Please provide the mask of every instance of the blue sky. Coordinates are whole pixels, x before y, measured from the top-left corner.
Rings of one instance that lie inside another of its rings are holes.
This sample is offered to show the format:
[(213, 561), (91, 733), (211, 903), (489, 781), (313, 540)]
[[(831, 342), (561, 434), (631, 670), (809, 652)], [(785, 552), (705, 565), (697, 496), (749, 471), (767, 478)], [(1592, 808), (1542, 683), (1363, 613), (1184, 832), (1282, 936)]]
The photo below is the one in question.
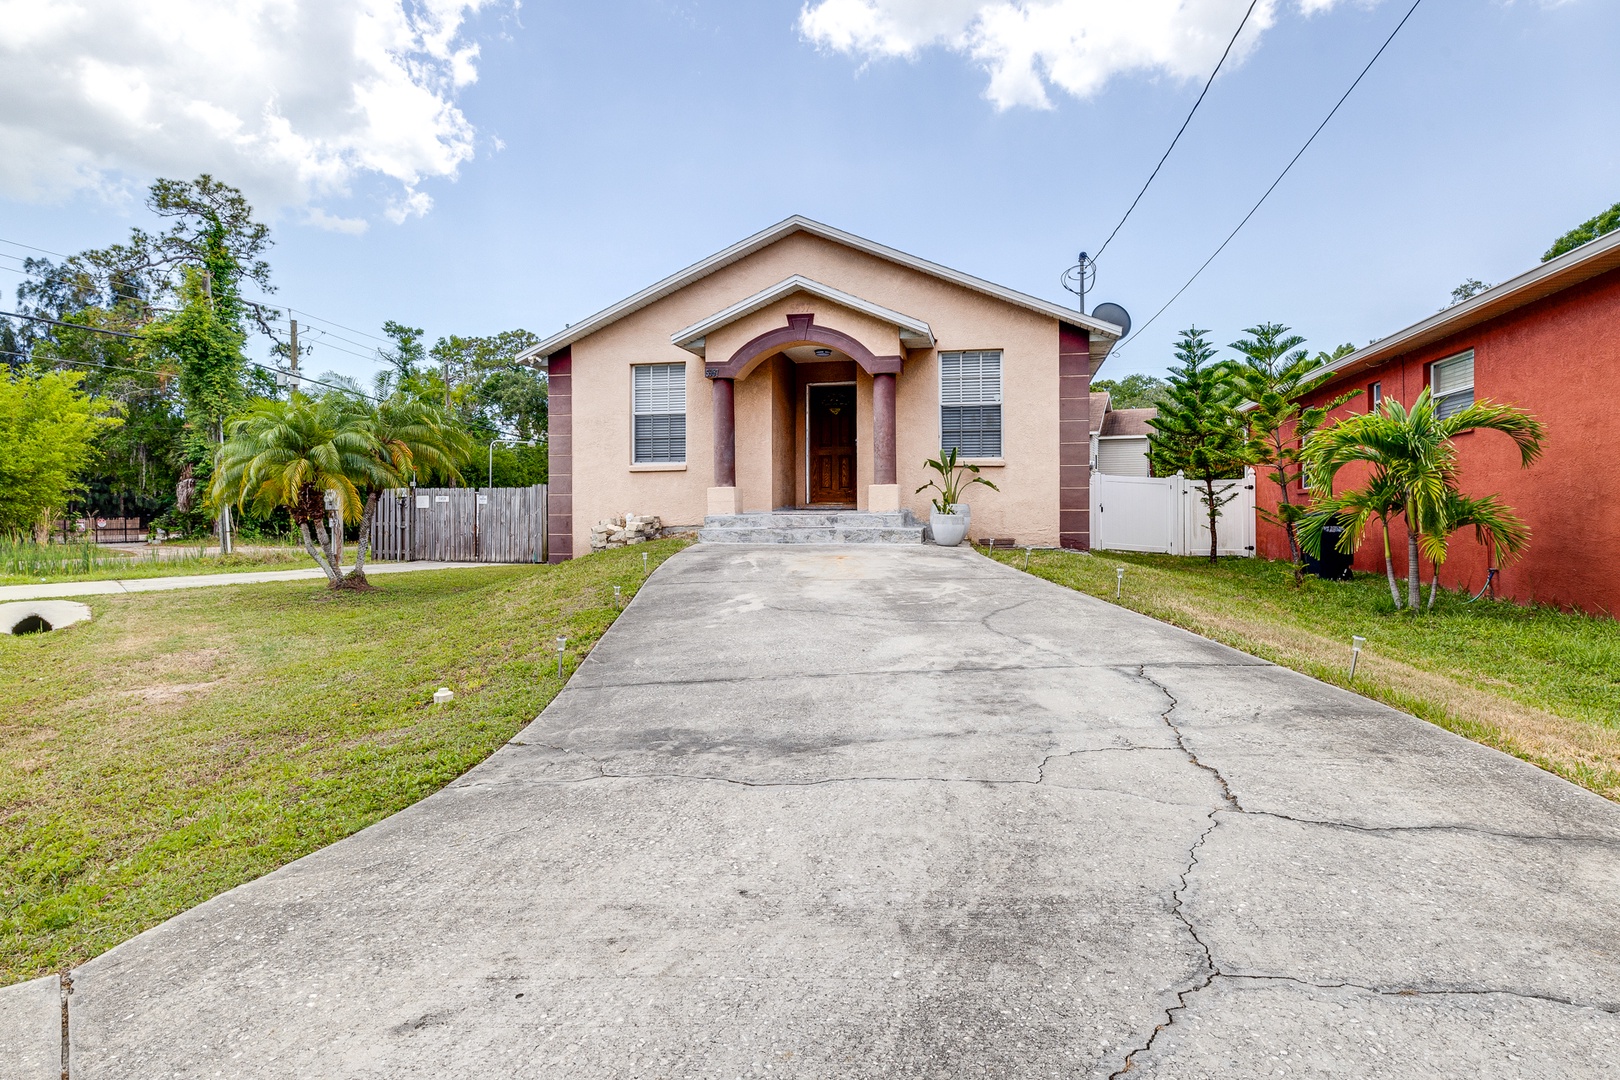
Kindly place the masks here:
[[(814, 2), (657, 0), (412, 5), (417, 22), (386, 23), (397, 0), (345, 0), (370, 22), (349, 38), (305, 21), (283, 36), (256, 22), (223, 73), (187, 72), (188, 59), (142, 48), (141, 27), (69, 34), (41, 20), (29, 54), (0, 55), (0, 126), (10, 163), (0, 163), (0, 238), (64, 252), (113, 241), (146, 219), (138, 195), (154, 174), (188, 176), (204, 169), (246, 188), (273, 226), (279, 302), (373, 335), (389, 317), (441, 334), (556, 329), (789, 214), (798, 212), (1033, 294), (1066, 301), (1057, 277), (1080, 249), (1097, 249), (1196, 98), (1204, 73), (1247, 5), (1241, 0), (1190, 0), (1181, 6), (1197, 40), (1131, 25), (1130, 6), (1085, 0), (984, 4), (969, 0), (835, 0), (817, 24)], [(1161, 319), (1105, 366), (1104, 376), (1164, 369), (1174, 332), (1195, 322), (1223, 345), (1258, 320), (1288, 322), (1319, 348), (1382, 336), (1439, 308), (1466, 277), (1496, 282), (1531, 267), (1559, 233), (1620, 199), (1620, 153), (1612, 107), (1620, 97), (1620, 10), (1609, 0), (1426, 0), (1333, 123), (1230, 248)], [(1277, 0), (1262, 33), (1249, 34), (1158, 179), (1101, 263), (1093, 301), (1117, 301), (1142, 324), (1204, 260), (1275, 176), (1405, 12), (1407, 0), (1368, 3)], [(1091, 34), (1084, 55), (987, 31), (984, 12), (1066, 8), (1067, 25)], [(369, 339), (337, 330), (352, 343), (317, 337), (308, 368), (366, 375), (375, 365), (344, 352)], [(218, 115), (253, 116), (268, 93), (287, 122), (252, 144)], [(996, 56), (1024, 48), (1037, 58), (1020, 82), (990, 82)], [(351, 120), (357, 86), (387, 105), (357, 129)], [(387, 59), (416, 51), (423, 86), (403, 84)], [(97, 71), (96, 95), (28, 96), (40, 86), (89, 87), (84, 71)], [(1115, 62), (1097, 40), (1110, 34), (1148, 59)], [(254, 61), (275, 45), (308, 66)], [(397, 36), (367, 47), (379, 25)], [(1064, 84), (1097, 83), (1079, 97)], [(8, 297), (18, 275), (0, 271)]]

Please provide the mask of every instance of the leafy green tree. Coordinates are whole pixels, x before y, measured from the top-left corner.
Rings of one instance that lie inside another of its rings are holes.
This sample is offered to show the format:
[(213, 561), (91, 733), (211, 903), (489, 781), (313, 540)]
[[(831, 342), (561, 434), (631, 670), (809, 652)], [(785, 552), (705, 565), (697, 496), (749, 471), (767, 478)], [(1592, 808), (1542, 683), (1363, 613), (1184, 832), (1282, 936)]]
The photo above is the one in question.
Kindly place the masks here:
[[(1320, 494), (1312, 514), (1338, 515), (1349, 523), (1383, 506), (1398, 507), (1408, 532), (1408, 581), (1406, 608), (1416, 611), (1420, 600), (1421, 576), (1420, 555), (1437, 562), (1444, 561), (1449, 536), (1473, 516), (1494, 515), (1500, 526), (1486, 526), (1487, 534), (1495, 528), (1515, 553), (1523, 547), (1517, 520), (1498, 501), (1476, 504), (1472, 515), (1461, 515), (1455, 436), (1467, 431), (1492, 430), (1508, 435), (1520, 450), (1522, 467), (1529, 467), (1540, 454), (1545, 428), (1526, 411), (1510, 405), (1479, 401), (1442, 420), (1428, 387), (1424, 389), (1410, 410), (1394, 399), (1386, 399), (1380, 410), (1348, 417), (1321, 429), (1305, 447), (1304, 464), (1312, 489)], [(1372, 470), (1360, 493), (1332, 494), (1336, 476), (1345, 465), (1360, 462)], [(1341, 543), (1351, 552), (1360, 541), (1361, 529), (1347, 528)], [(1320, 551), (1321, 531), (1314, 529), (1302, 540), (1313, 553)]]
[[(107, 438), (99, 469), (88, 479), (85, 502), (121, 512), (126, 496), (144, 512), (187, 526), (197, 521), (186, 509), (195, 474), (206, 479), (219, 434), (220, 410), (193, 416), (198, 400), (225, 395), (238, 401), (273, 390), (264, 375), (241, 364), (234, 369), (240, 392), (222, 386), (198, 387), (220, 372), (210, 364), (186, 373), (174, 352), (155, 349), (142, 336), (154, 319), (170, 325), (155, 332), (161, 338), (183, 332), (195, 319), (199, 285), (214, 320), (243, 337), (242, 326), (256, 322), (266, 334), (275, 311), (247, 302), (239, 293), (244, 280), (270, 292), (270, 269), (263, 256), (270, 246), (268, 226), (254, 220), (252, 208), (239, 191), (205, 174), (192, 181), (161, 179), (152, 185), (145, 205), (166, 227), (153, 231), (135, 228), (126, 242), (79, 253), (62, 260), (26, 259), (26, 280), (17, 292), (22, 311), (60, 320), (138, 336), (133, 340), (66, 327), (31, 323), (20, 346), (37, 366), (82, 371), (87, 391), (124, 402), (126, 423)], [(180, 314), (164, 315), (167, 306), (181, 306)], [(180, 351), (198, 353), (196, 343)]]
[(99, 439), (119, 425), (115, 403), (91, 397), (79, 388), (83, 376), (68, 372), (8, 372), (0, 376), (0, 530), (14, 537), (35, 530), (42, 541), (50, 519), (65, 509), (71, 497), (83, 489), (83, 474), (97, 460)]
[(1620, 202), (1616, 204), (1561, 236), (1543, 256), (1541, 261), (1545, 262), (1603, 236), (1620, 228)]
[(1230, 363), (1212, 362), (1216, 353), (1201, 330), (1193, 328), (1182, 331), (1174, 353), (1178, 362), (1171, 366), (1166, 400), (1160, 407), (1149, 437), (1149, 459), (1157, 475), (1180, 473), (1204, 486), (1200, 497), (1208, 513), (1211, 563), (1218, 560), (1217, 524), (1221, 507), (1239, 494), (1236, 490), (1221, 494), (1215, 490), (1215, 482), (1241, 476), (1252, 457), (1238, 410), (1240, 400)]
[(394, 341), (393, 348), (377, 349), (379, 358), (393, 367), (395, 377), (402, 385), (417, 376), (425, 358), (424, 331), (420, 328), (412, 328), (393, 320), (387, 320), (383, 326), (384, 334)]
[(1469, 278), (1451, 291), (1451, 298), (1448, 307), (1461, 303), (1491, 288), (1491, 285), (1476, 278)]
[(1252, 462), (1268, 469), (1267, 477), (1278, 486), (1279, 500), (1276, 511), (1259, 510), (1261, 517), (1283, 528), (1288, 540), (1296, 584), (1302, 582), (1302, 561), (1296, 526), (1305, 509), (1293, 501), (1293, 486), (1302, 479), (1301, 448), (1332, 410), (1359, 394), (1359, 390), (1344, 393), (1319, 406), (1303, 407), (1302, 399), (1322, 384), (1330, 375), (1321, 372), (1322, 362), (1303, 348), (1305, 339), (1280, 323), (1262, 323), (1244, 331), (1251, 336), (1230, 344), (1243, 358), (1232, 369), (1236, 390), (1247, 406), (1242, 415)]
[(1112, 407), (1116, 409), (1139, 408), (1157, 408), (1164, 401), (1167, 393), (1167, 384), (1161, 379), (1150, 375), (1135, 373), (1118, 380), (1101, 379), (1092, 381), (1089, 388), (1093, 391), (1110, 393)]

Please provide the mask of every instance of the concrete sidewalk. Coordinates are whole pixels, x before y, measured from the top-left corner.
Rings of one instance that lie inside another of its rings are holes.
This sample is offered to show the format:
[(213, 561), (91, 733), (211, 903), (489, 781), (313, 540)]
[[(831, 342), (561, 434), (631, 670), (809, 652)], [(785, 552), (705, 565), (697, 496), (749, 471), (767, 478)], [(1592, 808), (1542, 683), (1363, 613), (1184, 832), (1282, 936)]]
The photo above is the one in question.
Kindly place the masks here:
[[(18, 600), (157, 591), (215, 586), (322, 578), (325, 574), (318, 566), (301, 569), (173, 576), (0, 586), (0, 602)], [(366, 575), (492, 566), (505, 564), (436, 562), (421, 561), (417, 562), (367, 563)]]
[[(1530, 766), (1374, 703), (963, 551), (932, 548), (726, 548), (697, 545), (661, 566), (547, 711), (497, 754), (434, 796), (346, 840), (201, 905), (75, 970), (67, 1017), (72, 1080), (173, 1076), (252, 1078), (1129, 1077), (1614, 1077), (1620, 1068), (1620, 808)], [(11, 1011), (48, 1027), (49, 983)]]

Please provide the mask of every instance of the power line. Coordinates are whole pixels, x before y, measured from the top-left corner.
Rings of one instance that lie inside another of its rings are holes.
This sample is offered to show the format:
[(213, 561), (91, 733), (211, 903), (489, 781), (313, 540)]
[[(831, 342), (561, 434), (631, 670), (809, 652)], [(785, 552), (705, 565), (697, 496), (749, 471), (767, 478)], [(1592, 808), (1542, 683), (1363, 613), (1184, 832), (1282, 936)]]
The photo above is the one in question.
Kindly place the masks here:
[(303, 309), (294, 309), (289, 306), (288, 311), (293, 314), (299, 314), (316, 322), (320, 322), (370, 338), (380, 343), (391, 345), (396, 343), (390, 339), (370, 334), (331, 320), (320, 317)]
[(126, 338), (139, 338), (140, 334), (109, 330), (102, 328), (66, 322), (41, 316), (14, 312), (0, 311), (0, 316), (6, 316), (63, 327), (76, 329)]
[(1133, 212), (1177, 144), (1205, 97), (1257, 5), (1258, 0), (1252, 0), (1250, 5), (1199, 95), (1170, 144), (1137, 195), (1091, 261), (1098, 260)]
[(8, 244), (13, 246), (66, 258), (72, 257), (63, 253), (38, 247), (33, 245), (25, 244), (0, 237), (0, 243)]
[(1190, 287), (1256, 213), (1326, 126), (1384, 52), (1417, 9), (1423, 0), (1415, 0), (1407, 12), (1327, 115), (1249, 211), (1212, 254), (1158, 311), (1126, 339), (1115, 346), (1115, 351), (1144, 332), (1155, 321)]

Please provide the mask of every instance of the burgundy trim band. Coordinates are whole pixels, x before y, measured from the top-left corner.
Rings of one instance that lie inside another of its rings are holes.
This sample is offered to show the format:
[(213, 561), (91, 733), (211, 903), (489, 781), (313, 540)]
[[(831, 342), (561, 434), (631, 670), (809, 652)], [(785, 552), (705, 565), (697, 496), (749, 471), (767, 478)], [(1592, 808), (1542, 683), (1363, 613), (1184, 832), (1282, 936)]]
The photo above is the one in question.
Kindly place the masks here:
[(840, 331), (814, 324), (814, 314), (792, 314), (787, 316), (788, 326), (765, 332), (742, 345), (726, 363), (706, 365), (705, 376), (712, 379), (735, 379), (743, 376), (756, 361), (779, 351), (802, 345), (819, 345), (834, 348), (854, 359), (859, 366), (870, 374), (900, 373), (903, 363), (903, 356), (876, 356), (856, 339)]

